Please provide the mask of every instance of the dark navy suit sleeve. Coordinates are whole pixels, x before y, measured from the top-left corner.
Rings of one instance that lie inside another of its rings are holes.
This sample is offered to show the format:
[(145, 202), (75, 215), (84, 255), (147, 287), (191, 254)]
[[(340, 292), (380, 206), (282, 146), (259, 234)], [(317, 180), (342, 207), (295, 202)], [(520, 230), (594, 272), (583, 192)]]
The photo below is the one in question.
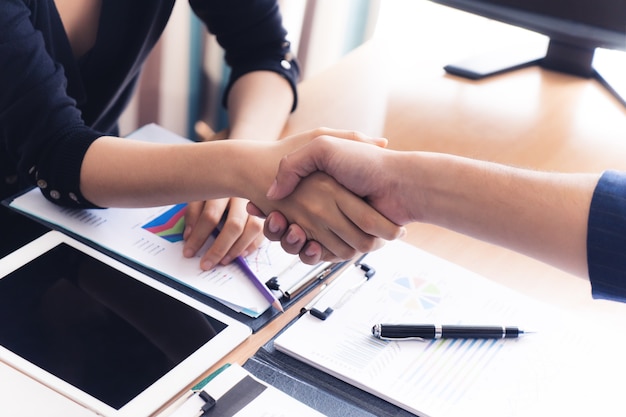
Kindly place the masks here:
[(606, 171), (601, 177), (597, 185), (592, 198), (588, 223), (587, 250), (589, 274), (592, 286), (593, 297), (626, 302), (626, 172)]
[[(46, 197), (58, 203), (73, 205), (88, 204), (79, 193), (80, 165), (87, 148), (100, 134), (85, 126), (73, 99), (66, 94), (67, 83), (63, 66), (52, 60), (43, 37), (42, 30), (52, 29), (44, 21), (40, 30), (36, 30), (33, 24), (34, 19), (43, 19), (47, 16), (57, 16), (52, 1), (34, 2), (32, 12), (22, 0), (1, 0), (0, 7), (0, 134), (4, 166), (11, 163), (23, 182), (39, 186)], [(7, 174), (8, 166), (0, 167)], [(67, 43), (67, 53), (72, 53)]]
[(273, 71), (283, 76), (290, 83), (294, 96), (292, 111), (297, 107), (297, 91), (296, 87), (299, 75), (299, 66), (290, 49), (290, 43), (286, 40), (287, 33), (282, 24), (282, 17), (276, 0), (189, 0), (192, 9), (207, 26), (209, 31), (216, 35), (217, 42), (225, 49), (225, 61), (231, 68), (230, 76), (223, 100), (224, 105), (233, 83), (240, 77), (249, 72), (257, 70)]

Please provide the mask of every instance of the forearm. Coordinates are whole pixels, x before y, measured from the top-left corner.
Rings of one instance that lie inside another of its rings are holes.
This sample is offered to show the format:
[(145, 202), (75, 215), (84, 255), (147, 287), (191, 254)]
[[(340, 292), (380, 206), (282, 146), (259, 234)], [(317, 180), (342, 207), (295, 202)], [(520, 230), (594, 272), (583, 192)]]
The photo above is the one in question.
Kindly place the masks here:
[(101, 137), (92, 144), (86, 154), (81, 169), (81, 190), (85, 197), (98, 206), (137, 207), (159, 205), (233, 196), (244, 196), (246, 178), (250, 179), (255, 168), (262, 169), (254, 165), (254, 149), (250, 141), (231, 143), (221, 141), (183, 145), (167, 145), (147, 143), (111, 137)]
[(413, 215), (415, 220), (436, 224), (525, 254), (583, 277), (588, 276), (586, 249), (587, 223), (591, 198), (599, 177), (595, 174), (567, 174), (545, 173), (521, 169), (447, 155), (414, 153), (413, 158), (415, 189), (423, 191), (418, 195), (421, 201), (413, 201), (412, 207), (419, 208)]
[(228, 96), (228, 110), (230, 130), (229, 138), (263, 140), (274, 140), (279, 137), (289, 116), (294, 99), (292, 90), (289, 84), (283, 77), (276, 73), (268, 71), (255, 71), (244, 75), (235, 82)]

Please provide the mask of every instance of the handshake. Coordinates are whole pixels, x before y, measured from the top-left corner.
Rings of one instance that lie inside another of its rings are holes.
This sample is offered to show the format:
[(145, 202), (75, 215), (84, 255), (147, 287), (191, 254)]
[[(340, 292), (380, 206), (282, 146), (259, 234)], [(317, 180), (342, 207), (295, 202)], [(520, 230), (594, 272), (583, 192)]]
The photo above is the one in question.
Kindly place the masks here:
[[(384, 240), (392, 240), (404, 235), (403, 225), (413, 220), (402, 197), (406, 189), (402, 182), (411, 178), (398, 171), (402, 153), (385, 149), (387, 140), (378, 138), (371, 138), (357, 132), (325, 129), (318, 129), (298, 136), (306, 135), (314, 138), (281, 158), (274, 181), (265, 196), (265, 201), (279, 203), (298, 195), (297, 212), (293, 217), (270, 204), (263, 208), (251, 201), (247, 206), (248, 213), (260, 217), (265, 217), (264, 234), (268, 239), (281, 242), (283, 249), (289, 253), (298, 254), (304, 263), (314, 264), (320, 261), (334, 261), (352, 258), (358, 252), (363, 253), (378, 249), (384, 244)], [(283, 140), (288, 142), (299, 139), (291, 137)]]
[[(279, 241), (286, 252), (299, 255), (303, 262), (313, 264), (322, 260), (329, 261), (352, 258), (358, 252), (364, 253), (377, 249), (386, 241), (400, 237), (405, 233), (404, 225), (413, 222), (430, 223), (519, 252), (576, 275), (588, 277), (586, 240), (590, 203), (601, 174), (542, 172), (447, 154), (421, 151), (397, 151), (386, 149), (386, 140), (370, 138), (356, 132), (320, 129), (300, 135), (310, 135), (296, 146), (282, 152), (274, 180), (266, 179), (271, 186), (265, 195), (250, 199), (247, 208), (249, 214), (265, 217), (264, 235), (271, 240)], [(278, 142), (292, 141), (293, 137)]]

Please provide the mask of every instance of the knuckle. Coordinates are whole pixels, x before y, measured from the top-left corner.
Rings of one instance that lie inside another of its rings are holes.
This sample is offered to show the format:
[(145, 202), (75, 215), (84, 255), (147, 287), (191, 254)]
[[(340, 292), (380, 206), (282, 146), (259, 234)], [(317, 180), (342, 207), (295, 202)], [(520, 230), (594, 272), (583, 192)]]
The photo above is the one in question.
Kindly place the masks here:
[(216, 207), (212, 206), (208, 206), (201, 212), (201, 217), (203, 220), (212, 224), (216, 224), (220, 221), (222, 214), (222, 210), (221, 210)]
[(239, 216), (232, 216), (234, 217), (229, 217), (225, 225), (224, 224), (224, 229), (228, 228), (229, 235), (241, 236), (241, 235), (245, 229), (246, 225), (246, 219), (244, 219)]
[(259, 235), (263, 232), (264, 224), (264, 223), (255, 218), (249, 218), (246, 227), (254, 236)]
[(334, 255), (341, 259), (345, 260), (350, 259), (356, 256), (358, 252), (355, 248), (350, 247), (350, 246), (343, 245), (335, 252), (338, 252)]
[(326, 262), (338, 262), (348, 258), (341, 258), (328, 251), (324, 251), (322, 255), (321, 259)]
[(369, 236), (359, 240), (357, 244), (357, 250), (362, 253), (370, 252), (379, 248), (381, 243), (379, 239), (372, 236)]
[(313, 129), (311, 132), (311, 136), (316, 137), (318, 137), (331, 134), (333, 131), (333, 130), (327, 127), (325, 127), (321, 126), (323, 127), (318, 127)]
[(352, 130), (348, 132), (348, 138), (352, 140), (356, 140), (360, 139), (363, 135), (359, 132), (354, 130)]

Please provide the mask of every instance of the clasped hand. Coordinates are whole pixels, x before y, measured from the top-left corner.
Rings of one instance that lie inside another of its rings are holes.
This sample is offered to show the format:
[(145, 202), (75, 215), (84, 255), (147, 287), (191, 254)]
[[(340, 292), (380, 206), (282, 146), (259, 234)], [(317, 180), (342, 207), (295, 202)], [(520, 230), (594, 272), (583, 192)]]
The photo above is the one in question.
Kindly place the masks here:
[[(259, 217), (267, 217), (264, 228), (265, 235), (271, 240), (281, 240), (283, 249), (290, 253), (299, 253), (303, 262), (313, 264), (322, 261), (335, 261), (349, 259), (360, 253), (372, 251), (382, 246), (385, 240), (392, 240), (401, 236), (405, 230), (397, 224), (405, 224), (400, 215), (390, 221), (389, 210), (380, 210), (378, 202), (385, 199), (385, 195), (371, 196), (367, 191), (368, 184), (361, 185), (362, 190), (353, 184), (366, 181), (369, 175), (360, 176), (364, 172), (348, 172), (350, 191), (325, 172), (325, 163), (332, 158), (327, 148), (322, 152), (316, 152), (325, 144), (331, 143), (338, 147), (353, 146), (360, 152), (379, 149), (387, 143), (384, 139), (374, 139), (357, 132), (321, 129), (284, 139), (281, 143), (290, 145), (291, 151), (281, 158), (279, 176), (281, 183), (278, 189), (273, 178), (274, 196), (256, 196), (248, 205), (248, 212)], [(340, 152), (335, 159), (339, 161), (350, 152)], [(316, 161), (314, 155), (324, 155), (324, 162)], [(378, 212), (385, 211), (387, 218)], [(376, 163), (373, 157), (371, 163)]]

